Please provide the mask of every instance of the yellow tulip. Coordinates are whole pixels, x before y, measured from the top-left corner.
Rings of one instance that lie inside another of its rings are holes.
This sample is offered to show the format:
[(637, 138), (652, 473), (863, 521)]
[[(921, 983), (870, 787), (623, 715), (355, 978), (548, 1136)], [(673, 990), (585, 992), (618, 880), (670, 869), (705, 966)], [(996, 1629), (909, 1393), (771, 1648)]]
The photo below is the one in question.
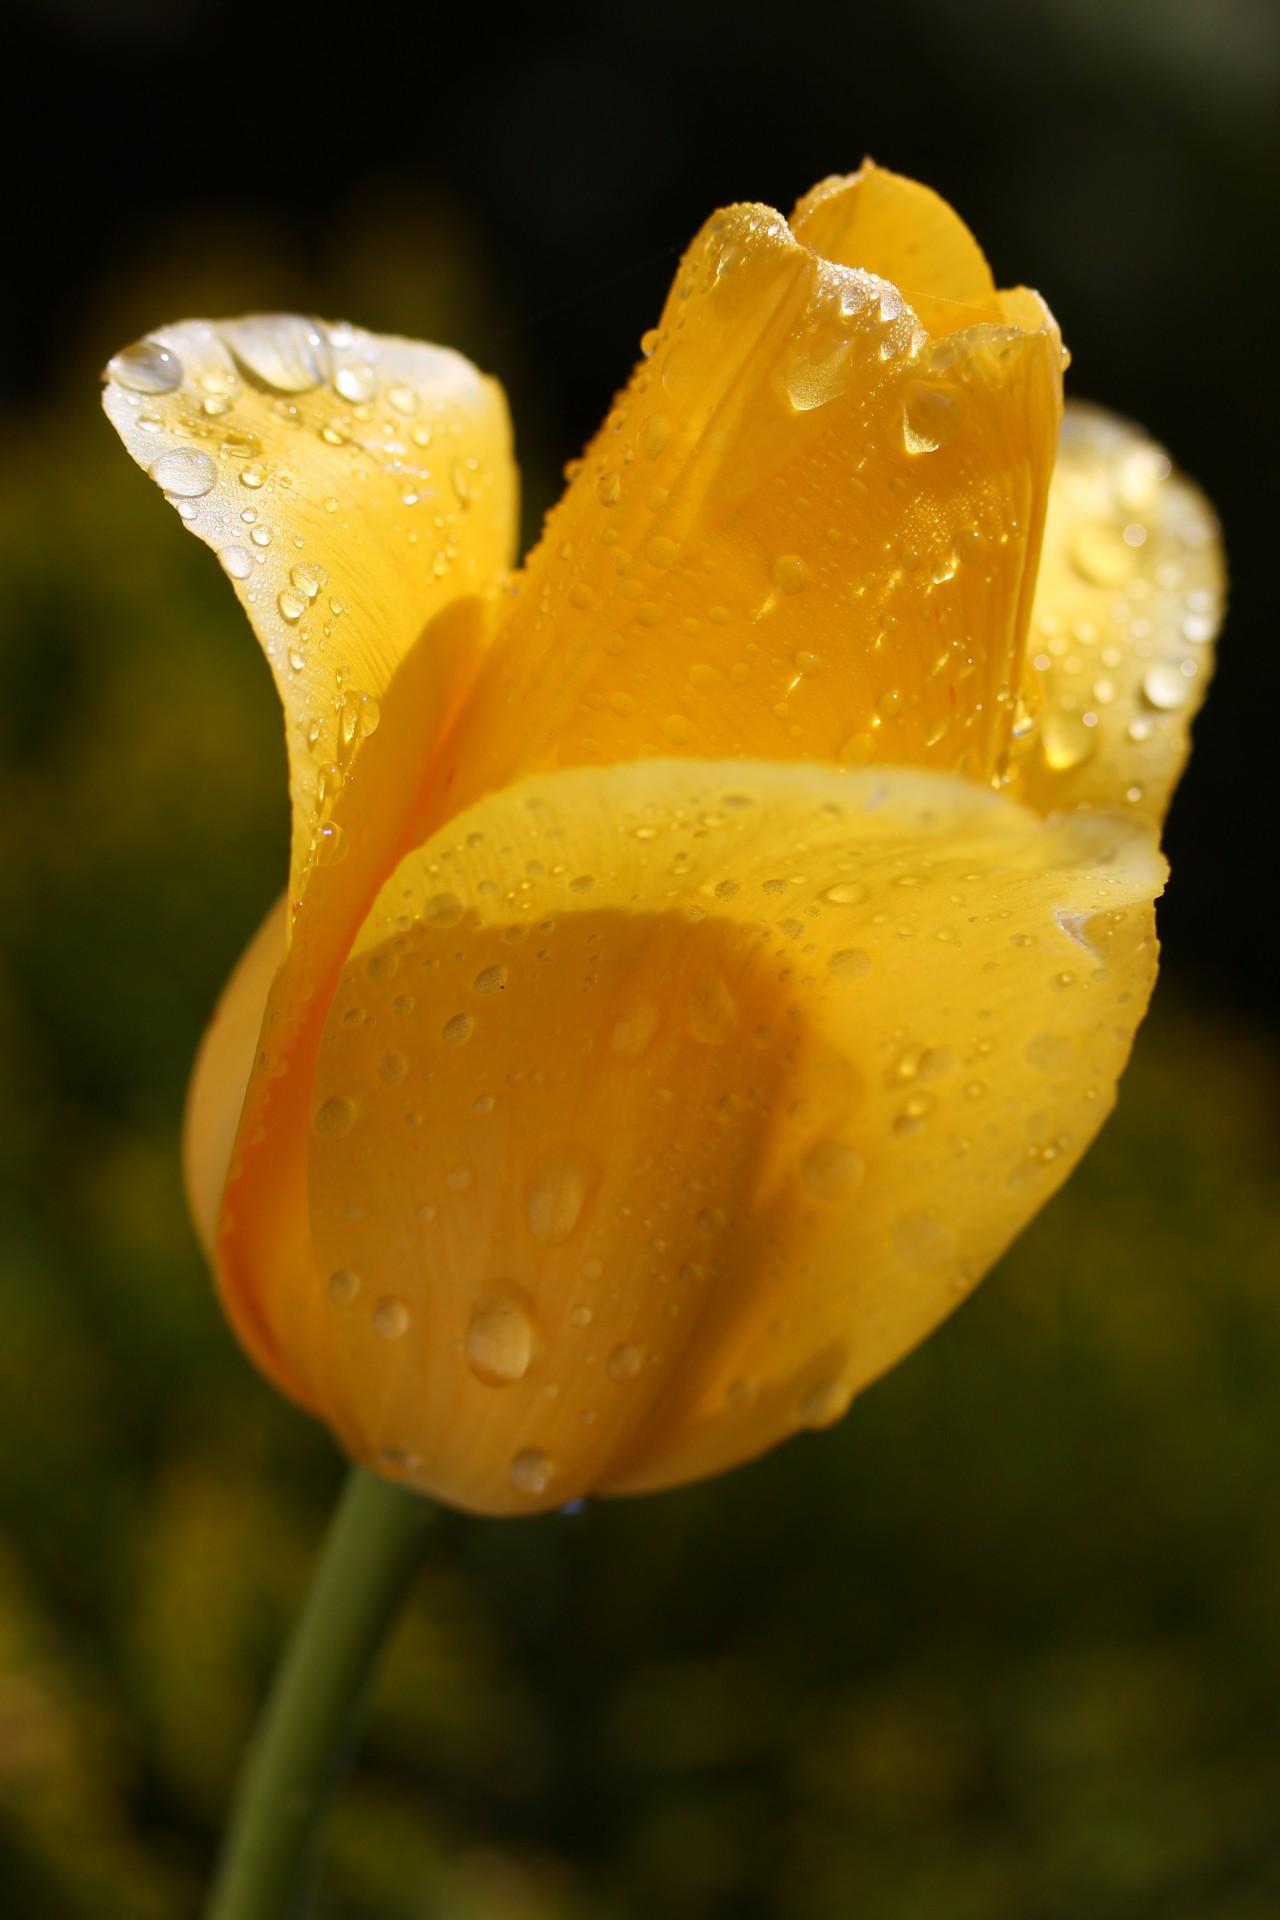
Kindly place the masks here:
[(1213, 516), (1142, 433), (1091, 409), (1062, 412), (1060, 334), (1037, 294), (998, 291), (973, 236), (933, 192), (869, 165), (812, 191), (789, 221), (759, 205), (718, 212), (684, 257), (658, 327), (522, 571), (510, 576), (517, 487), (502, 391), (451, 351), (284, 315), (165, 326), (110, 363), (105, 406), (126, 444), (223, 563), (268, 658), (286, 714), (292, 811), (290, 891), (246, 952), (209, 1030), (193, 1080), (186, 1141), (191, 1202), (236, 1331), (260, 1367), (367, 1465), (466, 1509), (497, 1514), (682, 1483), (754, 1456), (800, 1428), (823, 1426), (952, 1310), (1073, 1167), (1108, 1111), (1155, 973), (1160, 824), (1205, 684), (1222, 591)]

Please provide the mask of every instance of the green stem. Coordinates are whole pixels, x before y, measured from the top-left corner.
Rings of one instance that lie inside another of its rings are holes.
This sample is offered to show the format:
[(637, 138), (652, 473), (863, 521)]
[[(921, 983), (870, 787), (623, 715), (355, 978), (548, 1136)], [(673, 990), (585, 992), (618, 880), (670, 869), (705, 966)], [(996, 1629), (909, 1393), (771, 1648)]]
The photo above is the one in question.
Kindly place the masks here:
[(285, 1920), (301, 1911), (315, 1840), (352, 1734), (355, 1718), (382, 1644), (421, 1561), (423, 1541), (434, 1510), (424, 1499), (355, 1466), (350, 1472), (327, 1537), (309, 1595), (259, 1721), (241, 1775), (205, 1920)]

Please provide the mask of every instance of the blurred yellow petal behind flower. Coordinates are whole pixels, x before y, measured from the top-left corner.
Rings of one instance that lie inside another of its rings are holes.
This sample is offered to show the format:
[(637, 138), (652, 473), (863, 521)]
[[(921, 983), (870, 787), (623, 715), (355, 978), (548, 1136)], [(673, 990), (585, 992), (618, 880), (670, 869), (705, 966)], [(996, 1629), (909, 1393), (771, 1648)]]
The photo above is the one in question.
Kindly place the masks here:
[(953, 1308), (1073, 1166), (1105, 1117), (1154, 977), (1159, 822), (1183, 756), (1222, 594), (1213, 516), (1152, 444), (1101, 414), (1072, 411), (1055, 469), (1063, 358), (1056, 325), (1038, 294), (998, 291), (975, 240), (935, 193), (869, 166), (813, 189), (791, 219), (747, 205), (715, 215), (683, 261), (658, 328), (509, 595), (500, 594), (515, 498), (500, 394), (453, 355), (283, 317), (167, 328), (113, 362), (107, 407), (129, 443), (235, 578), (275, 671), (289, 726), (295, 821), (290, 945), (282, 966), (283, 915), (260, 932), (225, 995), (195, 1074), (188, 1126), (188, 1182), (232, 1321), (259, 1364), (363, 1460), (459, 1506), (530, 1513), (579, 1495), (669, 1486), (748, 1459), (799, 1428), (824, 1425)]

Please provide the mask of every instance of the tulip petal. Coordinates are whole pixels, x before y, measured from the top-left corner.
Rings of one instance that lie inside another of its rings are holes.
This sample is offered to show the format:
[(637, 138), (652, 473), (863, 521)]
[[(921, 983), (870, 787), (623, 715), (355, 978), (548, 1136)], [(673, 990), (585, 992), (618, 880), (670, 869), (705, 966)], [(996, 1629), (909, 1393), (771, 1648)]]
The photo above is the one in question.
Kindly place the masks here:
[(1060, 340), (1049, 313), (1037, 303), (1033, 327), (979, 324), (934, 340), (887, 280), (821, 259), (770, 209), (744, 205), (715, 216), (686, 256), (644, 361), (593, 444), (521, 576), (479, 687), (439, 763), (454, 805), (541, 766), (612, 762), (648, 754), (935, 765), (983, 780), (995, 775), (1011, 731), (1060, 407)]
[(1004, 317), (990, 268), (974, 236), (948, 203), (929, 187), (867, 163), (856, 174), (826, 178), (801, 199), (790, 218), (792, 229), (812, 251), (840, 264), (874, 273), (898, 287), (928, 330), (937, 336), (984, 321), (998, 322)]
[[(266, 656), (285, 711), (292, 807), (291, 897), (295, 911), (312, 874), (362, 841), (360, 783), (353, 777), (388, 686), (430, 623), (446, 608), (488, 601), (512, 560), (517, 488), (502, 390), (455, 352), (279, 313), (168, 325), (112, 358), (105, 377), (104, 407), (132, 455), (165, 492), (189, 528), (217, 552)], [(454, 618), (415, 672), (419, 700), (418, 765), (398, 770), (401, 783), (417, 784), (420, 763), (474, 674), (480, 653), (480, 621)], [(379, 812), (387, 810), (385, 768), (379, 781)]]
[[(263, 1108), (266, 1139), (253, 1206), (230, 1183), (221, 1256), (228, 1303), (254, 1351), (363, 1458), (457, 1505), (491, 1513), (532, 1511), (584, 1493), (671, 1485), (753, 1456), (803, 1425), (824, 1424), (945, 1316), (1068, 1173), (1106, 1114), (1154, 973), (1151, 902), (1164, 874), (1152, 832), (1124, 819), (1075, 814), (1047, 823), (1004, 795), (940, 773), (653, 760), (534, 776), (487, 798), (400, 862), (354, 942), (304, 1076), (300, 1055), (284, 1103)], [(310, 1258), (278, 1259), (298, 1209), (310, 1208)]]
[(1139, 428), (1094, 407), (1074, 403), (1067, 408), (1052, 486), (1034, 605), (1030, 653), (1039, 684), (1038, 721), (1014, 748), (1015, 790), (1040, 813), (1067, 807), (1124, 807), (1143, 820), (1161, 822), (1189, 751), (1191, 722), (1208, 688), (1224, 595), (1224, 565), (1217, 519), (1200, 491), (1172, 469), (1168, 455)]

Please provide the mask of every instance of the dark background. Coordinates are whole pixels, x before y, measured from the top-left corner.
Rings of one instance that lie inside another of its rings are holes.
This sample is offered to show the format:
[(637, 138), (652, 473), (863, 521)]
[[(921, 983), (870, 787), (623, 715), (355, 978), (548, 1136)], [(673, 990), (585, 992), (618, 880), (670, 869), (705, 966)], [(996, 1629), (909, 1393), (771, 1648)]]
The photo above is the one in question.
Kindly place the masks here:
[(388, 1663), (362, 1759), (333, 1828), (326, 1913), (348, 1920), (680, 1915), (792, 1920), (1269, 1920), (1280, 1908), (1280, 1247), (1271, 909), (1277, 719), (1274, 279), (1280, 12), (1263, 0), (909, 0), (900, 5), (534, 7), (509, 26), (482, 8), (319, 11), (64, 2), (16, 10), (4, 42), (10, 93), (0, 385), (0, 1073), (0, 1908), (49, 1920), (191, 1915), (253, 1707), (301, 1589), (339, 1469), (325, 1438), (260, 1387), (222, 1329), (183, 1215), (175, 1152), (185, 1073), (214, 995), (285, 871), (283, 756), (268, 680), (216, 568), (170, 521), (97, 414), (97, 370), (118, 345), (179, 314), (290, 306), (455, 344), (509, 386), (531, 534), (657, 313), (680, 250), (718, 203), (755, 198), (786, 208), (816, 179), (873, 157), (934, 184), (974, 226), (1001, 283), (1030, 282), (1049, 298), (1074, 356), (1067, 389), (1139, 418), (1205, 488), (1223, 516), (1233, 585), (1221, 667), (1169, 825), (1164, 976), (1114, 1120), (1082, 1171), (961, 1315), (826, 1435), (703, 1489), (530, 1526), (442, 1520), (427, 1577)]

